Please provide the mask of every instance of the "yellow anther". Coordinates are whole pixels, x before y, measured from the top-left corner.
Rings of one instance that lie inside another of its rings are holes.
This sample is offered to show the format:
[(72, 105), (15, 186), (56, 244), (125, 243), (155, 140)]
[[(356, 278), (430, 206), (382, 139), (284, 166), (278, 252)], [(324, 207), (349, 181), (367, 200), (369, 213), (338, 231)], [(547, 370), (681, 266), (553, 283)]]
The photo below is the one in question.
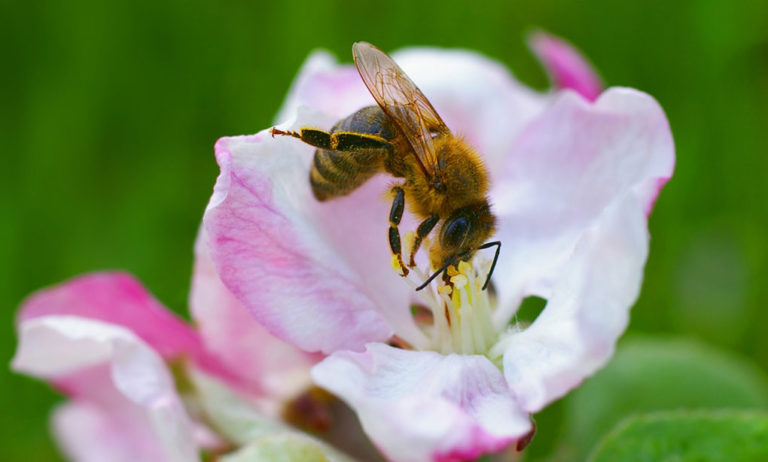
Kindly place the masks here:
[(456, 269), (453, 265), (451, 265), (446, 269), (446, 273), (450, 276), (455, 276), (459, 274)]
[(458, 274), (452, 277), (451, 276), (451, 281), (457, 289), (460, 289), (467, 285), (468, 281), (467, 277), (461, 274)]
[(458, 272), (464, 275), (468, 276), (472, 270), (472, 266), (468, 263), (465, 261), (460, 261), (459, 265), (458, 266)]
[(447, 285), (443, 285), (438, 288), (438, 293), (443, 294), (450, 295), (452, 291), (453, 290), (451, 286)]

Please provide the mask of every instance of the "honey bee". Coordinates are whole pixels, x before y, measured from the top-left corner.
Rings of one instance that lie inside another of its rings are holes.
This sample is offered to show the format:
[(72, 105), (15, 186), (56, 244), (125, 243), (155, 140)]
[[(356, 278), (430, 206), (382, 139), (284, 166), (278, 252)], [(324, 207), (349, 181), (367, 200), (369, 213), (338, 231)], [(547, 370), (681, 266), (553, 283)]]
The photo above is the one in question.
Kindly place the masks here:
[[(296, 131), (283, 131), (272, 127), (271, 134), (295, 137), (316, 148), (310, 172), (309, 181), (314, 195), (320, 202), (349, 194), (376, 174), (384, 171), (403, 181), (391, 188), (393, 202), (389, 217), (389, 242), (395, 264), (403, 277), (415, 266), (414, 257), (424, 239), (439, 224), (439, 238), (434, 240), (429, 252), (430, 265), (436, 272), (415, 290), (422, 290), (437, 276), (459, 261), (469, 261), (477, 250), (497, 246), (493, 261), (483, 289), (487, 287), (502, 245), (499, 241), (484, 243), (494, 233), (496, 220), (491, 210), (487, 196), (489, 187), (488, 174), (478, 154), (459, 137), (454, 136), (424, 95), (389, 55), (369, 43), (358, 42), (353, 45), (354, 62), (363, 81), (379, 106), (365, 107), (336, 123), (329, 132), (308, 126)], [(407, 266), (403, 261), (399, 226), (406, 203), (411, 212), (422, 220), (416, 231)]]

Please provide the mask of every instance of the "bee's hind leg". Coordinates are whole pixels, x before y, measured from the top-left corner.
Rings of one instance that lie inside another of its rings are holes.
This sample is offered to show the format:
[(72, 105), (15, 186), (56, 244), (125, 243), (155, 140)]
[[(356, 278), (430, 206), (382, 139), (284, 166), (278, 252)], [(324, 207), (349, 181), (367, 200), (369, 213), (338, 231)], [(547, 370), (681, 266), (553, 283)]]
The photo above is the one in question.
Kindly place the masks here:
[(400, 233), (398, 227), (402, 218), (405, 202), (404, 191), (400, 186), (395, 186), (391, 189), (395, 195), (390, 212), (389, 221), (389, 241), (391, 250), (393, 254), (393, 266), (397, 265), (396, 270), (397, 268), (403, 277), (407, 276), (409, 272), (402, 259), (401, 244)]
[(272, 137), (277, 135), (282, 136), (290, 136), (299, 139), (305, 143), (320, 149), (344, 152), (386, 148), (384, 149), (393, 149), (392, 145), (382, 137), (370, 134), (350, 132), (338, 132), (330, 133), (320, 129), (307, 127), (299, 129), (299, 131), (285, 131), (273, 127), (270, 131)]
[(319, 129), (311, 128), (302, 128), (298, 131), (284, 131), (273, 127), (269, 132), (273, 137), (277, 135), (282, 136), (289, 136), (294, 137), (308, 144), (317, 148), (329, 150), (331, 149), (331, 133)]
[(433, 215), (421, 222), (417, 229), (415, 239), (410, 254), (410, 258), (408, 266), (410, 268), (415, 267), (415, 254), (419, 249), (423, 240), (432, 230), (439, 221), (439, 216)]

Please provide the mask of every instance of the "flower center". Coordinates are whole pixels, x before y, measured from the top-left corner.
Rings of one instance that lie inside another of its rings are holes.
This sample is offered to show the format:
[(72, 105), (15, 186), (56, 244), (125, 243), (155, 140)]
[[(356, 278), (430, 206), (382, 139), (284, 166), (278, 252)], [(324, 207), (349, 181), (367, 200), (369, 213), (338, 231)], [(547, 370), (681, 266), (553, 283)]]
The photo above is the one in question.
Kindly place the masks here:
[[(486, 356), (496, 364), (498, 359), (490, 351), (501, 335), (493, 328), (492, 315), (495, 309), (495, 298), (490, 295), (488, 290), (482, 290), (491, 262), (477, 254), (470, 263), (461, 261), (456, 267), (452, 266), (447, 269), (449, 283), (439, 277), (418, 293), (427, 306), (414, 308), (414, 315), (417, 323), (430, 340), (429, 348), (444, 354), (455, 353), (471, 355), (478, 354)], [(429, 277), (429, 271), (424, 271), (417, 265), (404, 280), (414, 288)], [(414, 237), (411, 231), (405, 234), (406, 248), (411, 248), (410, 243)], [(425, 239), (424, 248), (429, 248), (429, 242)], [(403, 255), (406, 261), (411, 255)]]

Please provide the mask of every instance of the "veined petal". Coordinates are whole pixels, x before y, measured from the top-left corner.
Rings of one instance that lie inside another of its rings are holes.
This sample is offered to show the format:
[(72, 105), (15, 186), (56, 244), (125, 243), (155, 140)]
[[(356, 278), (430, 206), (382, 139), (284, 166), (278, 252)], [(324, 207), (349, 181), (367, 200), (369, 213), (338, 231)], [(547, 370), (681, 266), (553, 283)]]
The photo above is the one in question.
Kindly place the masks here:
[[(119, 326), (81, 317), (60, 315), (49, 315), (23, 321), (19, 328), (19, 347), (12, 363), (13, 369), (52, 382), (69, 393), (76, 403), (60, 410), (55, 423), (59, 439), (68, 454), (75, 458), (100, 452), (110, 460), (197, 461), (198, 456), (191, 423), (178, 396), (172, 379), (161, 357), (131, 331)], [(75, 423), (82, 426), (80, 431), (69, 426)], [(90, 428), (95, 431), (83, 433)]]
[[(311, 384), (309, 373), (311, 366), (320, 359), (309, 354), (273, 336), (253, 318), (248, 311), (221, 282), (210, 258), (207, 235), (202, 227), (195, 244), (195, 261), (190, 298), (190, 309), (208, 349), (223, 363), (258, 391), (265, 404), (271, 403), (275, 405), (294, 396)], [(279, 409), (272, 409), (273, 413)]]
[[(375, 263), (389, 261), (386, 237), (388, 206), (380, 197), (385, 188), (382, 181), (373, 179), (349, 196), (321, 204), (311, 195), (308, 177), (312, 149), (295, 139), (273, 138), (265, 131), (250, 137), (223, 138), (216, 144), (216, 154), (221, 170), (214, 192), (204, 217), (213, 261), (224, 284), (271, 333), (308, 351), (330, 352), (339, 349), (362, 349), (365, 342), (389, 338), (392, 330), (391, 324), (402, 324), (401, 330), (418, 332), (408, 313), (409, 291), (388, 266)], [(318, 116), (304, 115), (293, 125), (328, 126), (328, 121)]]
[(631, 89), (611, 88), (594, 103), (587, 102), (573, 92), (564, 92), (558, 95), (549, 107), (526, 128), (516, 141), (506, 167), (499, 172), (502, 179), (491, 194), (499, 221), (497, 237), (505, 244), (494, 276), (500, 295), (500, 306), (495, 319), (498, 329), (507, 324), (523, 296), (535, 295), (548, 299), (566, 266), (576, 244), (587, 230), (600, 225), (609, 206), (629, 193), (635, 196), (643, 213), (648, 214), (661, 188), (670, 177), (674, 166), (674, 145), (666, 118), (662, 110), (650, 96)]
[(441, 355), (434, 352), (420, 352), (398, 349), (382, 344), (368, 344), (364, 353), (340, 352), (335, 353), (313, 368), (312, 375), (316, 383), (339, 396), (355, 409), (366, 432), (385, 455), (393, 461), (441, 461), (474, 459), (483, 454), (501, 450), (530, 431), (531, 425), (527, 414), (519, 408), (500, 371), (483, 356)]
[(131, 275), (119, 272), (103, 272), (77, 277), (53, 287), (36, 292), (23, 302), (18, 315), (18, 324), (33, 318), (49, 315), (73, 315), (103, 321), (122, 326), (130, 330), (147, 343), (164, 358), (171, 360), (184, 356), (190, 358), (203, 368), (225, 379), (234, 380), (234, 376), (209, 354), (197, 333), (187, 324), (163, 306)]
[(549, 74), (556, 88), (574, 90), (590, 101), (594, 101), (600, 94), (604, 87), (601, 80), (594, 69), (578, 50), (564, 40), (543, 32), (535, 32), (531, 37), (529, 42), (530, 46)]

